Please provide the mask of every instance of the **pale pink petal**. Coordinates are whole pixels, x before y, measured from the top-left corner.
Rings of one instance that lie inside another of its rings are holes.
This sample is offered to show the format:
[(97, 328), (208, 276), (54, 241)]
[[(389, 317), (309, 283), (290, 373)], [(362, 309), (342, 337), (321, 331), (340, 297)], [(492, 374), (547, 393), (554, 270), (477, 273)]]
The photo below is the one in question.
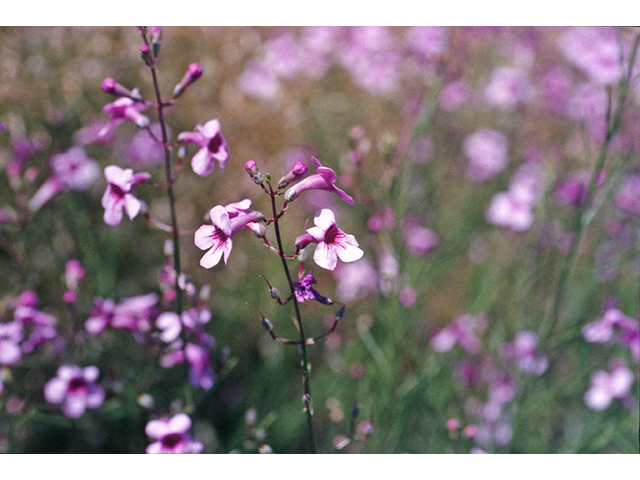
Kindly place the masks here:
[(105, 392), (101, 387), (93, 386), (88, 393), (86, 397), (86, 403), (88, 408), (97, 408), (101, 406), (104, 402), (105, 396)]
[(205, 250), (210, 248), (214, 245), (215, 241), (212, 235), (216, 232), (216, 227), (209, 225), (203, 225), (195, 232), (194, 241), (195, 245), (202, 250)]
[(57, 373), (58, 377), (65, 380), (69, 380), (77, 376), (82, 376), (82, 370), (78, 367), (74, 365), (68, 364), (64, 364), (58, 368)]
[(99, 371), (98, 367), (94, 366), (89, 366), (83, 369), (83, 375), (86, 381), (91, 383), (97, 381), (97, 380), (99, 376)]
[(67, 396), (61, 407), (63, 414), (68, 417), (74, 419), (80, 418), (84, 413), (86, 409), (86, 397), (82, 396), (77, 396), (73, 397)]
[(335, 216), (331, 209), (323, 209), (319, 212), (318, 212), (314, 218), (314, 223), (317, 227), (327, 231), (331, 226), (335, 224)]
[(215, 166), (215, 160), (210, 154), (207, 148), (201, 148), (192, 158), (191, 164), (194, 172), (198, 175), (203, 177), (208, 175), (214, 170)]
[[(317, 242), (321, 242), (324, 240), (325, 234), (325, 230), (318, 227), (312, 227), (307, 230), (307, 232), (313, 239), (317, 244)], [(300, 237), (301, 239), (305, 236), (303, 235), (304, 236)]]
[(169, 427), (169, 423), (168, 419), (163, 418), (156, 420), (152, 420), (148, 422), (145, 428), (145, 432), (148, 437), (155, 439), (159, 439), (168, 434), (172, 433)]
[(156, 327), (162, 330), (159, 338), (166, 343), (170, 343), (174, 341), (179, 337), (182, 327), (180, 319), (176, 313), (172, 312), (163, 312), (158, 317), (156, 321)]
[(205, 123), (205, 125), (199, 129), (202, 134), (209, 139), (214, 137), (220, 133), (220, 123), (216, 118)]
[(46, 383), (44, 389), (44, 395), (46, 400), (51, 403), (56, 404), (60, 404), (64, 399), (66, 394), (67, 388), (67, 382), (64, 381), (58, 378), (53, 378)]
[(232, 227), (228, 213), (223, 206), (217, 205), (210, 210), (210, 216), (212, 223), (228, 236), (232, 236)]
[(350, 243), (346, 243), (342, 245), (342, 248), (338, 248), (336, 252), (341, 261), (346, 262), (344, 263), (353, 262), (359, 260), (364, 254), (363, 250), (356, 246)]
[(183, 413), (179, 413), (173, 416), (169, 422), (169, 428), (170, 432), (175, 433), (180, 433), (185, 434), (191, 427), (191, 421), (188, 415)]
[[(148, 454), (160, 454), (164, 453), (163, 450), (162, 443), (158, 441), (153, 443), (148, 446), (147, 445), (146, 452)], [(154, 438), (160, 438), (158, 437), (151, 437)]]
[(115, 165), (111, 165), (104, 168), (104, 172), (107, 182), (118, 186), (125, 191), (129, 191), (131, 182), (133, 178), (133, 169), (123, 169)]
[(634, 374), (627, 368), (618, 368), (611, 372), (609, 379), (610, 381), (610, 392), (613, 397), (621, 398), (627, 395), (634, 381)]
[(317, 265), (328, 270), (334, 270), (337, 264), (337, 257), (336, 253), (334, 249), (329, 247), (326, 243), (322, 242), (318, 244), (315, 250), (313, 259)]
[(137, 216), (141, 209), (141, 201), (132, 194), (126, 194), (124, 198), (124, 209), (131, 221)]
[(221, 245), (216, 245), (212, 248), (201, 258), (200, 263), (201, 266), (208, 269), (213, 267), (217, 265), (220, 261), (222, 257), (223, 253), (223, 249)]

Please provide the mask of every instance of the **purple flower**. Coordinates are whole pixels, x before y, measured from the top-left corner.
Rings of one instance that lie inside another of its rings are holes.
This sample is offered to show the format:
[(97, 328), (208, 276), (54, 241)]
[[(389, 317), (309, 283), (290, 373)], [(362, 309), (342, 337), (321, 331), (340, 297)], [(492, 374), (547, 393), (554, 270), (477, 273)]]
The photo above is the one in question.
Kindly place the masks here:
[(192, 385), (206, 390), (211, 388), (215, 382), (215, 376), (211, 364), (211, 354), (210, 350), (202, 346), (192, 343), (188, 343), (185, 348), (186, 359), (189, 365), (189, 378)]
[[(144, 166), (155, 165), (163, 163), (165, 151), (161, 141), (155, 140), (162, 137), (160, 123), (153, 123), (148, 130), (139, 130), (131, 139), (125, 150), (125, 154), (128, 158), (129, 165), (134, 166)], [(169, 128), (167, 133), (171, 135)]]
[(56, 323), (55, 317), (47, 313), (37, 310), (33, 304), (21, 304), (16, 307), (14, 313), (14, 321), (19, 324), (24, 332), (24, 327), (28, 327), (30, 331), (28, 338), (24, 339), (21, 346), (23, 352), (28, 353), (32, 351), (40, 345), (47, 341), (52, 340), (58, 335), (55, 327)]
[(149, 454), (196, 454), (201, 452), (203, 448), (202, 444), (194, 439), (187, 433), (191, 427), (191, 420), (185, 413), (178, 413), (170, 419), (164, 417), (159, 419), (148, 422), (145, 429), (147, 436), (156, 441), (149, 445), (145, 451)]
[(526, 72), (519, 69), (508, 67), (499, 67), (493, 71), (492, 77), (484, 92), (486, 99), (489, 104), (504, 108), (506, 110), (512, 110), (528, 101), (531, 97), (531, 86), (528, 80)]
[(442, 110), (451, 111), (459, 108), (467, 102), (471, 94), (471, 90), (467, 83), (462, 80), (456, 80), (444, 85), (440, 93), (439, 101), (439, 105)]
[(352, 263), (339, 265), (333, 273), (336, 278), (338, 283), (336, 289), (338, 297), (342, 302), (349, 303), (365, 296), (369, 293), (375, 293), (378, 288), (378, 273), (374, 267), (366, 257)]
[(110, 120), (98, 134), (98, 139), (107, 136), (114, 131), (115, 127), (127, 120), (134, 122), (139, 128), (145, 128), (149, 126), (149, 119), (140, 113), (146, 109), (146, 104), (142, 102), (138, 102), (128, 97), (120, 97), (112, 103), (108, 104), (103, 107), (103, 111), (111, 116)]
[(200, 265), (207, 269), (213, 267), (218, 264), (223, 256), (226, 265), (233, 245), (231, 237), (244, 227), (249, 227), (249, 224), (260, 222), (264, 218), (262, 214), (256, 211), (243, 209), (244, 206), (250, 205), (250, 200), (248, 204), (242, 202), (229, 205), (231, 212), (219, 204), (210, 210), (210, 217), (213, 225), (203, 225), (195, 232), (194, 241), (195, 245), (202, 250), (209, 250), (200, 260)]
[(464, 314), (457, 317), (445, 327), (440, 330), (431, 338), (430, 342), (433, 349), (441, 353), (450, 351), (456, 344), (460, 344), (465, 350), (471, 353), (477, 353), (481, 347), (481, 342), (478, 335), (484, 332), (487, 326), (487, 320), (483, 315), (473, 316), (468, 314)]
[(203, 125), (197, 125), (194, 132), (183, 132), (178, 137), (178, 141), (195, 143), (202, 148), (193, 156), (191, 162), (193, 170), (198, 176), (208, 176), (214, 169), (217, 160), (222, 171), (229, 158), (229, 151), (225, 140), (222, 136), (220, 128), (220, 123), (217, 119), (213, 119)]
[(81, 417), (87, 408), (93, 409), (100, 407), (104, 403), (105, 393), (101, 386), (96, 384), (99, 374), (98, 368), (94, 366), (90, 366), (83, 369), (69, 364), (60, 366), (57, 372), (57, 376), (47, 382), (44, 388), (44, 396), (47, 401), (54, 404), (60, 404), (63, 414), (68, 417), (74, 419)]
[(174, 88), (173, 94), (175, 99), (176, 98), (181, 95), (187, 88), (201, 77), (203, 72), (202, 67), (197, 63), (191, 63), (188, 67), (186, 72), (181, 80)]
[(93, 184), (100, 174), (99, 166), (95, 161), (87, 157), (84, 149), (78, 146), (74, 146), (64, 153), (53, 155), (50, 161), (55, 176), (67, 187), (74, 190), (87, 190)]
[(596, 371), (592, 374), (590, 387), (584, 395), (584, 402), (592, 409), (598, 411), (604, 410), (610, 405), (614, 398), (623, 399), (627, 397), (634, 382), (634, 374), (626, 365), (622, 360), (616, 359), (611, 362), (611, 370), (608, 372), (600, 370)]
[(358, 246), (358, 242), (353, 235), (346, 234), (338, 228), (335, 222), (335, 214), (329, 209), (322, 209), (314, 218), (315, 227), (308, 229), (306, 234), (300, 237), (296, 241), (296, 245), (303, 247), (309, 243), (313, 242), (318, 244), (314, 253), (314, 260), (317, 265), (328, 270), (334, 270), (337, 264), (338, 257), (345, 263), (353, 262), (361, 258), (364, 253)]
[(105, 300), (101, 298), (97, 298), (91, 311), (89, 319), (85, 323), (85, 329), (93, 335), (97, 335), (108, 328), (114, 328), (127, 330), (133, 333), (136, 338), (140, 341), (151, 330), (152, 326), (151, 318), (154, 314), (154, 308), (158, 301), (158, 295), (152, 292), (151, 294), (131, 297), (123, 299), (117, 306), (114, 301), (109, 299)]
[(279, 189), (283, 188), (296, 181), (303, 177), (307, 173), (308, 169), (306, 164), (300, 161), (296, 161), (289, 172), (279, 180), (278, 185)]
[(502, 353), (505, 358), (511, 358), (516, 360), (518, 367), (521, 371), (531, 373), (538, 376), (545, 372), (548, 367), (548, 361), (546, 357), (540, 355), (538, 351), (538, 337), (533, 331), (521, 331), (516, 336), (513, 342), (504, 344)]
[(299, 182), (288, 189), (285, 193), (285, 200), (292, 201), (296, 199), (303, 191), (317, 189), (328, 191), (335, 193), (350, 205), (354, 205), (354, 199), (334, 185), (337, 177), (335, 173), (332, 169), (325, 167), (314, 157), (310, 158), (316, 167), (318, 173), (309, 176), (303, 179)]
[(22, 339), (22, 326), (16, 322), (10, 322), (6, 323), (0, 323), (0, 365), (16, 365), (22, 360), (22, 350), (20, 347), (20, 342)]
[(141, 211), (141, 201), (131, 193), (133, 188), (138, 184), (149, 180), (150, 175), (145, 172), (134, 174), (132, 169), (122, 169), (114, 164), (106, 167), (104, 171), (108, 186), (102, 198), (102, 205), (105, 209), (104, 216), (105, 223), (111, 226), (118, 225), (122, 219), (124, 210), (131, 220)]
[(582, 334), (586, 341), (592, 343), (604, 343), (614, 338), (614, 329), (618, 329), (619, 333), (617, 341), (628, 347), (631, 351), (634, 358), (640, 359), (640, 324), (633, 319), (627, 316), (617, 308), (613, 307), (606, 310), (603, 316), (599, 319), (593, 322), (586, 324), (582, 329)]
[(488, 180), (501, 171), (507, 166), (508, 160), (508, 141), (506, 137), (503, 133), (494, 130), (486, 129), (482, 129), (465, 138), (463, 142), (463, 151), (470, 162), (467, 171), (468, 176), (473, 180), (482, 182)]
[(626, 177), (622, 186), (615, 197), (615, 203), (618, 208), (624, 212), (634, 215), (640, 216), (640, 174), (631, 174)]

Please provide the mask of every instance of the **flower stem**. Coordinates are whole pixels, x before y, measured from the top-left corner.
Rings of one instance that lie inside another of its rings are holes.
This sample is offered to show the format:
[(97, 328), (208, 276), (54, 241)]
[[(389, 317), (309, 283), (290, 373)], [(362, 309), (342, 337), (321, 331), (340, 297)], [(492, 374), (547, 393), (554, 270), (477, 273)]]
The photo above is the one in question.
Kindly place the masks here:
[(604, 168), (610, 145), (612, 139), (619, 129), (622, 112), (627, 96), (635, 58), (640, 41), (640, 34), (635, 39), (632, 49), (628, 68), (627, 76), (621, 79), (615, 111), (611, 115), (611, 91), (609, 97), (609, 108), (607, 114), (606, 134), (592, 173), (585, 200), (577, 209), (574, 225), (574, 235), (566, 261), (558, 282), (552, 308), (550, 314), (545, 317), (540, 328), (540, 338), (546, 340), (552, 333), (559, 319), (563, 300), (571, 272), (575, 264), (580, 242), (589, 221), (588, 213), (594, 196), (598, 180)]
[[(295, 296), (293, 281), (286, 261), (281, 238), (279, 223), (279, 217), (277, 213), (275, 198), (275, 194), (270, 187), (270, 195), (274, 221), (274, 225), (278, 248), (284, 271), (288, 282), (293, 303), (301, 342), (302, 357), (303, 377), (304, 398), (311, 402), (311, 396), (309, 384), (310, 382), (306, 341), (298, 302)], [(310, 446), (311, 452), (315, 454), (317, 451), (313, 426), (312, 415), (312, 408), (310, 404), (305, 403), (305, 409)]]

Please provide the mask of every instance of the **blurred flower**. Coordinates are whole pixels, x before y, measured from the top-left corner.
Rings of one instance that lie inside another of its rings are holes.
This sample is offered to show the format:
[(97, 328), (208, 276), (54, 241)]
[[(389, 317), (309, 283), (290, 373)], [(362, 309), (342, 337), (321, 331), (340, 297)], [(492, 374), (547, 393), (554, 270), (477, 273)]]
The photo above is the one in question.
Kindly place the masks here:
[(614, 329), (618, 329), (619, 334), (616, 340), (630, 349), (632, 354), (635, 359), (640, 359), (640, 322), (634, 320), (626, 315), (616, 307), (612, 307), (607, 309), (602, 317), (595, 321), (587, 324), (582, 328), (582, 334), (586, 341), (592, 343), (604, 343), (612, 339), (614, 335)]
[(119, 124), (127, 120), (134, 122), (139, 128), (145, 128), (149, 126), (149, 119), (140, 113), (145, 110), (147, 106), (144, 102), (139, 102), (127, 97), (120, 97), (112, 103), (108, 104), (103, 107), (103, 111), (111, 116), (109, 121), (98, 134), (98, 138), (102, 138), (111, 134)]
[(431, 345), (434, 350), (442, 353), (450, 351), (456, 344), (460, 344), (465, 350), (471, 353), (476, 353), (480, 350), (481, 342), (478, 336), (484, 332), (487, 326), (487, 320), (483, 315), (473, 316), (469, 314), (464, 314), (457, 317), (453, 320), (445, 327), (438, 331), (430, 340)]
[(47, 382), (44, 388), (44, 396), (47, 401), (54, 404), (61, 404), (61, 408), (64, 415), (70, 418), (75, 419), (81, 417), (87, 408), (95, 409), (99, 407), (104, 403), (105, 393), (101, 386), (96, 384), (99, 374), (98, 368), (94, 366), (90, 366), (83, 369), (73, 365), (66, 364), (58, 368), (57, 376)]
[(420, 226), (415, 218), (408, 216), (403, 220), (403, 228), (406, 245), (409, 255), (422, 256), (438, 247), (438, 239), (436, 234), (431, 229)]
[(314, 157), (310, 158), (316, 167), (318, 173), (308, 176), (287, 190), (284, 197), (286, 201), (290, 202), (294, 200), (303, 192), (307, 190), (319, 189), (335, 193), (350, 205), (354, 205), (354, 200), (343, 191), (334, 185), (337, 177), (335, 173), (332, 169), (325, 167)]
[[(126, 147), (125, 152), (129, 165), (136, 167), (143, 167), (160, 164), (164, 162), (165, 154), (164, 147), (161, 141), (155, 140), (162, 137), (161, 128), (159, 123), (153, 123), (149, 129), (141, 130), (135, 133)], [(167, 128), (169, 138), (171, 135), (170, 129)]]
[(634, 173), (627, 176), (615, 197), (615, 203), (617, 207), (624, 212), (627, 213), (640, 216), (640, 174)]
[(105, 223), (111, 226), (116, 226), (121, 222), (124, 210), (131, 220), (140, 212), (142, 204), (140, 200), (131, 193), (132, 189), (138, 184), (150, 180), (150, 175), (145, 172), (134, 174), (132, 169), (122, 169), (114, 164), (106, 167), (104, 171), (108, 186), (102, 198), (102, 205), (105, 209), (104, 218)]
[[(559, 202), (576, 207), (582, 205), (585, 201), (587, 196), (591, 173), (585, 170), (585, 171), (574, 172), (570, 174), (558, 183), (555, 190), (555, 197)], [(604, 180), (604, 171), (598, 180), (597, 184), (602, 184)]]
[(131, 332), (138, 341), (143, 341), (146, 335), (150, 332), (152, 325), (152, 318), (155, 313), (154, 309), (159, 299), (157, 294), (152, 293), (147, 295), (143, 295), (125, 298), (118, 304), (109, 299), (96, 298), (88, 319), (85, 323), (85, 329), (93, 335), (97, 335), (108, 328), (113, 328), (126, 330)]
[(522, 331), (517, 333), (513, 342), (505, 343), (502, 350), (502, 354), (504, 358), (515, 359), (520, 370), (524, 372), (531, 373), (538, 376), (545, 372), (548, 367), (548, 361), (546, 357), (540, 355), (538, 351), (538, 335), (531, 331)]
[(8, 322), (6, 323), (0, 323), (0, 366), (9, 365), (16, 365), (22, 360), (22, 350), (19, 344), (22, 339), (22, 330), (21, 325), (16, 322)]
[(452, 111), (461, 107), (467, 102), (471, 94), (471, 89), (465, 81), (461, 80), (457, 80), (445, 84), (440, 92), (439, 103), (440, 108), (445, 111)]
[(508, 140), (504, 134), (495, 130), (486, 129), (482, 129), (465, 138), (463, 142), (463, 151), (470, 162), (467, 171), (468, 176), (473, 180), (482, 182), (488, 180), (505, 168), (508, 162)]
[(542, 81), (543, 94), (548, 108), (551, 112), (558, 114), (564, 112), (569, 97), (572, 84), (572, 76), (564, 69), (556, 67), (547, 72)]
[(631, 387), (634, 382), (634, 374), (626, 365), (622, 360), (617, 359), (611, 362), (611, 368), (609, 372), (600, 370), (596, 371), (592, 374), (590, 387), (584, 395), (584, 402), (592, 409), (598, 411), (606, 409), (611, 403), (614, 398), (623, 399), (629, 395)]
[(31, 302), (17, 305), (14, 311), (14, 320), (21, 328), (24, 334), (26, 334), (25, 330), (29, 330), (28, 336), (24, 338), (21, 344), (21, 348), (24, 353), (29, 353), (45, 342), (56, 338), (57, 332), (55, 327), (56, 323), (56, 319), (53, 315), (37, 310), (36, 305)]
[(65, 267), (65, 283), (68, 290), (75, 291), (78, 289), (78, 285), (80, 280), (86, 276), (86, 272), (82, 265), (78, 260), (73, 259), (66, 262)]
[(355, 262), (346, 264), (341, 264), (335, 269), (334, 274), (337, 280), (336, 292), (339, 299), (343, 302), (348, 303), (364, 297), (369, 293), (375, 293), (377, 290), (378, 280), (378, 273), (371, 263), (367, 258), (363, 258)]
[(206, 390), (211, 388), (215, 382), (215, 376), (211, 364), (211, 354), (210, 350), (194, 343), (188, 343), (185, 348), (186, 358), (190, 368), (189, 371), (189, 376), (191, 384)]
[(447, 45), (448, 28), (439, 26), (413, 26), (408, 29), (405, 34), (408, 47), (415, 53), (419, 55), (423, 60), (430, 61), (434, 61), (438, 60), (445, 50)]
[(245, 94), (255, 97), (265, 99), (272, 99), (276, 97), (280, 90), (280, 83), (276, 74), (262, 61), (252, 61), (247, 64), (245, 69), (238, 80), (240, 88)]
[(353, 235), (346, 234), (336, 226), (334, 213), (329, 209), (323, 209), (314, 216), (314, 222), (316, 226), (307, 230), (307, 234), (296, 240), (296, 245), (304, 237), (306, 243), (302, 247), (311, 242), (318, 243), (314, 253), (313, 259), (318, 266), (330, 270), (334, 270), (337, 264), (338, 257), (342, 261), (347, 263), (356, 261), (362, 257), (364, 253), (358, 246), (358, 242)]
[(491, 79), (489, 83), (485, 88), (485, 98), (490, 105), (501, 107), (507, 110), (512, 110), (528, 102), (532, 96), (532, 87), (528, 79), (528, 74), (524, 71), (520, 69), (509, 67), (499, 67), (493, 71)]
[(186, 72), (181, 80), (174, 88), (173, 95), (175, 99), (182, 94), (185, 90), (202, 76), (203, 71), (201, 66), (197, 63), (191, 63), (188, 67)]
[(200, 265), (207, 269), (216, 266), (223, 256), (226, 264), (231, 251), (233, 244), (231, 237), (237, 233), (238, 231), (252, 223), (259, 222), (263, 217), (262, 213), (251, 210), (245, 210), (230, 208), (231, 213), (222, 206), (218, 205), (210, 210), (210, 217), (212, 225), (201, 225), (195, 233), (194, 240), (195, 245), (202, 250), (209, 250), (200, 260)]
[(224, 167), (229, 158), (229, 151), (226, 142), (221, 133), (220, 123), (217, 119), (213, 119), (203, 125), (196, 125), (194, 132), (182, 132), (178, 137), (178, 141), (195, 143), (202, 148), (192, 157), (191, 164), (194, 172), (200, 176), (207, 176), (215, 169), (215, 161), (219, 162), (220, 170), (224, 170)]
[(164, 417), (156, 420), (152, 420), (147, 423), (145, 430), (147, 436), (156, 441), (150, 444), (146, 449), (146, 453), (151, 454), (194, 454), (201, 453), (203, 446), (201, 443), (195, 440), (187, 433), (191, 427), (191, 420), (185, 413), (178, 413), (170, 419)]

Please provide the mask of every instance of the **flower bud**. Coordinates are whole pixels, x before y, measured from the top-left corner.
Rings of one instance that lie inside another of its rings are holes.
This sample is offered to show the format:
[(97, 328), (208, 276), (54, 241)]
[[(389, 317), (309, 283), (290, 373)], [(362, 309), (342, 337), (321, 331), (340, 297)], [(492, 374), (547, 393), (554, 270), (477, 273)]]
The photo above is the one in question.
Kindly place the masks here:
[(298, 261), (303, 262), (305, 262), (307, 259), (307, 254), (305, 249), (301, 249), (299, 252), (297, 257)]
[(161, 46), (162, 32), (162, 28), (157, 26), (153, 26), (155, 27), (151, 27), (150, 33), (150, 37), (154, 56), (158, 55)]
[(307, 173), (308, 169), (307, 165), (300, 161), (296, 161), (293, 166), (291, 170), (284, 176), (279, 180), (278, 184), (278, 188), (283, 188), (293, 182), (298, 180)]
[(264, 237), (266, 233), (266, 226), (260, 223), (254, 222), (246, 225), (246, 226), (252, 233), (252, 234), (258, 238), (262, 238)]
[(140, 46), (140, 53), (143, 61), (150, 67), (152, 59), (151, 54), (150, 48), (148, 45), (144, 44)]
[(180, 82), (175, 86), (173, 94), (175, 99), (182, 94), (188, 87), (200, 78), (203, 72), (202, 67), (197, 63), (191, 63), (188, 67), (187, 71)]
[(120, 84), (110, 77), (106, 77), (103, 81), (101, 85), (102, 90), (107, 93), (116, 97), (128, 97), (132, 98), (137, 93), (139, 97), (139, 93), (136, 88), (135, 91), (130, 90)]
[(248, 160), (244, 165), (245, 169), (254, 182), (259, 185), (264, 181), (264, 177), (259, 170), (255, 161), (253, 160)]
[(272, 286), (269, 290), (269, 291), (271, 298), (275, 299), (279, 297), (280, 293), (277, 288), (273, 287)]
[(271, 322), (266, 318), (262, 318), (261, 322), (263, 327), (265, 330), (270, 331), (272, 330), (273, 326)]

